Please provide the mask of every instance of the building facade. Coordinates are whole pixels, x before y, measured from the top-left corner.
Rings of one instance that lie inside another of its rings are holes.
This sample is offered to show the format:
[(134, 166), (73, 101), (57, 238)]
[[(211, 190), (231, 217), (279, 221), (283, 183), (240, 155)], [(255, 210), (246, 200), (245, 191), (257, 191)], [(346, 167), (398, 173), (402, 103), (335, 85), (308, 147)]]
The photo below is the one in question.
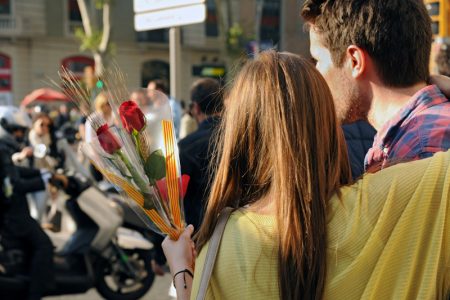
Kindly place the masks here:
[[(77, 0), (0, 0), (0, 103), (10, 102), (19, 104), (23, 97), (35, 89), (48, 86), (50, 81), (59, 79), (57, 73), (61, 65), (80, 73), (86, 65), (93, 64), (90, 52), (80, 52), (79, 42), (74, 35), (75, 27), (82, 27)], [(114, 1), (112, 13), (112, 30), (111, 41), (115, 44), (114, 58), (127, 76), (129, 89), (145, 86), (150, 79), (158, 78), (169, 79), (169, 61), (168, 30), (158, 30), (138, 33), (134, 30), (133, 23), (134, 14), (132, 1)], [(182, 63), (181, 90), (182, 99), (188, 100), (190, 84), (202, 74), (194, 72), (200, 66), (222, 66), (224, 62), (220, 44), (218, 17), (219, 11), (214, 0), (206, 0), (208, 15), (206, 23), (185, 26), (182, 29), (181, 39), (182, 46), (181, 59)], [(274, 46), (280, 50), (303, 54), (308, 54), (307, 35), (303, 32), (299, 12), (301, 1), (291, 0), (265, 0), (261, 18), (260, 35), (261, 41), (272, 40)], [(254, 24), (255, 10), (259, 0), (240, 1), (236, 0), (228, 0), (229, 19), (240, 24), (249, 31)], [(87, 0), (88, 5), (94, 5), (93, 0)]]

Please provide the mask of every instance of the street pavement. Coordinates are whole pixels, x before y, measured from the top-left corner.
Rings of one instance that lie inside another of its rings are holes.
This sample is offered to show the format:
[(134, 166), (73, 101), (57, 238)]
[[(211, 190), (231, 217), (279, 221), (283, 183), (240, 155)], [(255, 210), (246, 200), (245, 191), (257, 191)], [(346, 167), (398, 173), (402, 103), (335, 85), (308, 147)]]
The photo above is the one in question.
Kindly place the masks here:
[[(162, 276), (155, 276), (155, 280), (150, 290), (145, 296), (140, 299), (144, 300), (173, 300), (174, 298), (169, 297), (168, 293), (171, 283), (172, 279), (169, 273), (166, 273), (166, 275), (161, 277)], [(98, 300), (103, 299), (97, 292), (95, 289), (90, 289), (87, 293), (74, 295), (62, 296), (48, 297), (42, 298), (45, 300)]]

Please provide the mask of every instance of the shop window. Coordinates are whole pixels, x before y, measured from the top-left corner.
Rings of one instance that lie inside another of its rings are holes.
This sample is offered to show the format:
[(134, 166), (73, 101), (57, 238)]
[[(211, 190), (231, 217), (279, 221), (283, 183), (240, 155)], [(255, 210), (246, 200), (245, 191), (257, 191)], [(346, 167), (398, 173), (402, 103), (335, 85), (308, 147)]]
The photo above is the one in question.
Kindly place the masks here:
[(11, 0), (0, 0), (0, 15), (10, 15), (11, 13)]
[[(82, 27), (82, 19), (77, 0), (68, 0), (67, 3), (67, 10), (68, 28), (70, 33), (74, 33), (76, 29)], [(88, 0), (86, 4), (87, 6), (88, 4)]]
[(0, 91), (5, 92), (3, 91), (8, 91), (8, 92), (12, 90), (11, 69), (11, 60), (9, 56), (0, 53)]
[(279, 42), (280, 38), (280, 17), (281, 5), (280, 0), (265, 0), (264, 2), (261, 21), (260, 32), (260, 38), (261, 42), (266, 42), (266, 43), (270, 42), (275, 45)]
[(218, 21), (215, 0), (207, 0), (206, 4), (207, 8), (207, 15), (205, 23), (206, 35), (206, 36), (211, 37), (217, 37), (218, 35)]
[(77, 78), (81, 78), (84, 74), (85, 68), (89, 66), (94, 68), (95, 63), (93, 59), (89, 57), (83, 56), (72, 56), (64, 59), (61, 63), (62, 67), (63, 67), (71, 71)]
[(141, 77), (141, 81), (142, 87), (147, 87), (149, 81), (157, 79), (161, 79), (169, 83), (170, 77), (170, 67), (168, 63), (164, 61), (158, 60), (152, 60), (143, 63)]
[(164, 43), (168, 43), (169, 39), (169, 29), (157, 29), (159, 30), (154, 30), (139, 32), (135, 33), (137, 34), (137, 41), (140, 42), (145, 42)]

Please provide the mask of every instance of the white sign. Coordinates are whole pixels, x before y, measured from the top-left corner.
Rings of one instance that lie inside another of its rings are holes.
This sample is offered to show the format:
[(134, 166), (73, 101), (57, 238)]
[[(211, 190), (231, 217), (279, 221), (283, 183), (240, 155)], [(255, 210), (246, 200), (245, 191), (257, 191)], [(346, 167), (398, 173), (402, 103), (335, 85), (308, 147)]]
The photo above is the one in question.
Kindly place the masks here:
[(139, 14), (136, 14), (134, 18), (134, 26), (136, 31), (143, 31), (150, 30), (173, 27), (192, 24), (204, 22), (206, 18), (206, 6), (203, 4), (196, 4), (198, 5), (193, 5), (163, 10)]
[(205, 3), (205, 0), (149, 0), (134, 0), (134, 12), (139, 13), (165, 9), (177, 7), (190, 5), (201, 4)]

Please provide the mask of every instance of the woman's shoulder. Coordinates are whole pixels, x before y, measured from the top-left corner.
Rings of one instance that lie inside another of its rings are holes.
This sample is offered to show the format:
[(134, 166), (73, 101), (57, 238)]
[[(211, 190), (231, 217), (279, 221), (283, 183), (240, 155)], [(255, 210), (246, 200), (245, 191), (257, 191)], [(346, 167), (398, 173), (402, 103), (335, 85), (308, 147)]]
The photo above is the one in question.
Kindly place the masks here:
[(278, 235), (275, 216), (264, 215), (243, 209), (240, 209), (233, 212), (225, 228), (221, 246), (226, 256), (231, 255), (239, 256), (244, 261), (251, 262), (254, 256), (258, 257), (262, 253), (266, 253), (269, 257), (277, 247)]
[[(277, 278), (277, 240), (274, 236), (275, 216), (263, 215), (241, 208), (232, 213), (226, 225), (219, 249), (208, 291), (208, 295), (212, 298), (229, 299), (278, 299), (278, 288), (277, 281), (272, 279)], [(204, 265), (209, 244), (207, 243), (200, 253), (196, 261), (196, 271), (194, 278), (193, 295), (197, 294), (199, 283), (198, 277)]]
[(252, 211), (245, 208), (240, 208), (232, 212), (227, 223), (226, 230), (231, 230), (235, 231), (235, 234), (247, 235), (260, 234), (274, 234), (274, 230), (276, 225), (276, 217), (272, 215), (261, 214)]
[(265, 224), (272, 224), (276, 219), (275, 215), (266, 214), (255, 212), (245, 207), (242, 207), (237, 209), (231, 213), (230, 218), (236, 221), (246, 222), (250, 222), (258, 224), (260, 223)]

